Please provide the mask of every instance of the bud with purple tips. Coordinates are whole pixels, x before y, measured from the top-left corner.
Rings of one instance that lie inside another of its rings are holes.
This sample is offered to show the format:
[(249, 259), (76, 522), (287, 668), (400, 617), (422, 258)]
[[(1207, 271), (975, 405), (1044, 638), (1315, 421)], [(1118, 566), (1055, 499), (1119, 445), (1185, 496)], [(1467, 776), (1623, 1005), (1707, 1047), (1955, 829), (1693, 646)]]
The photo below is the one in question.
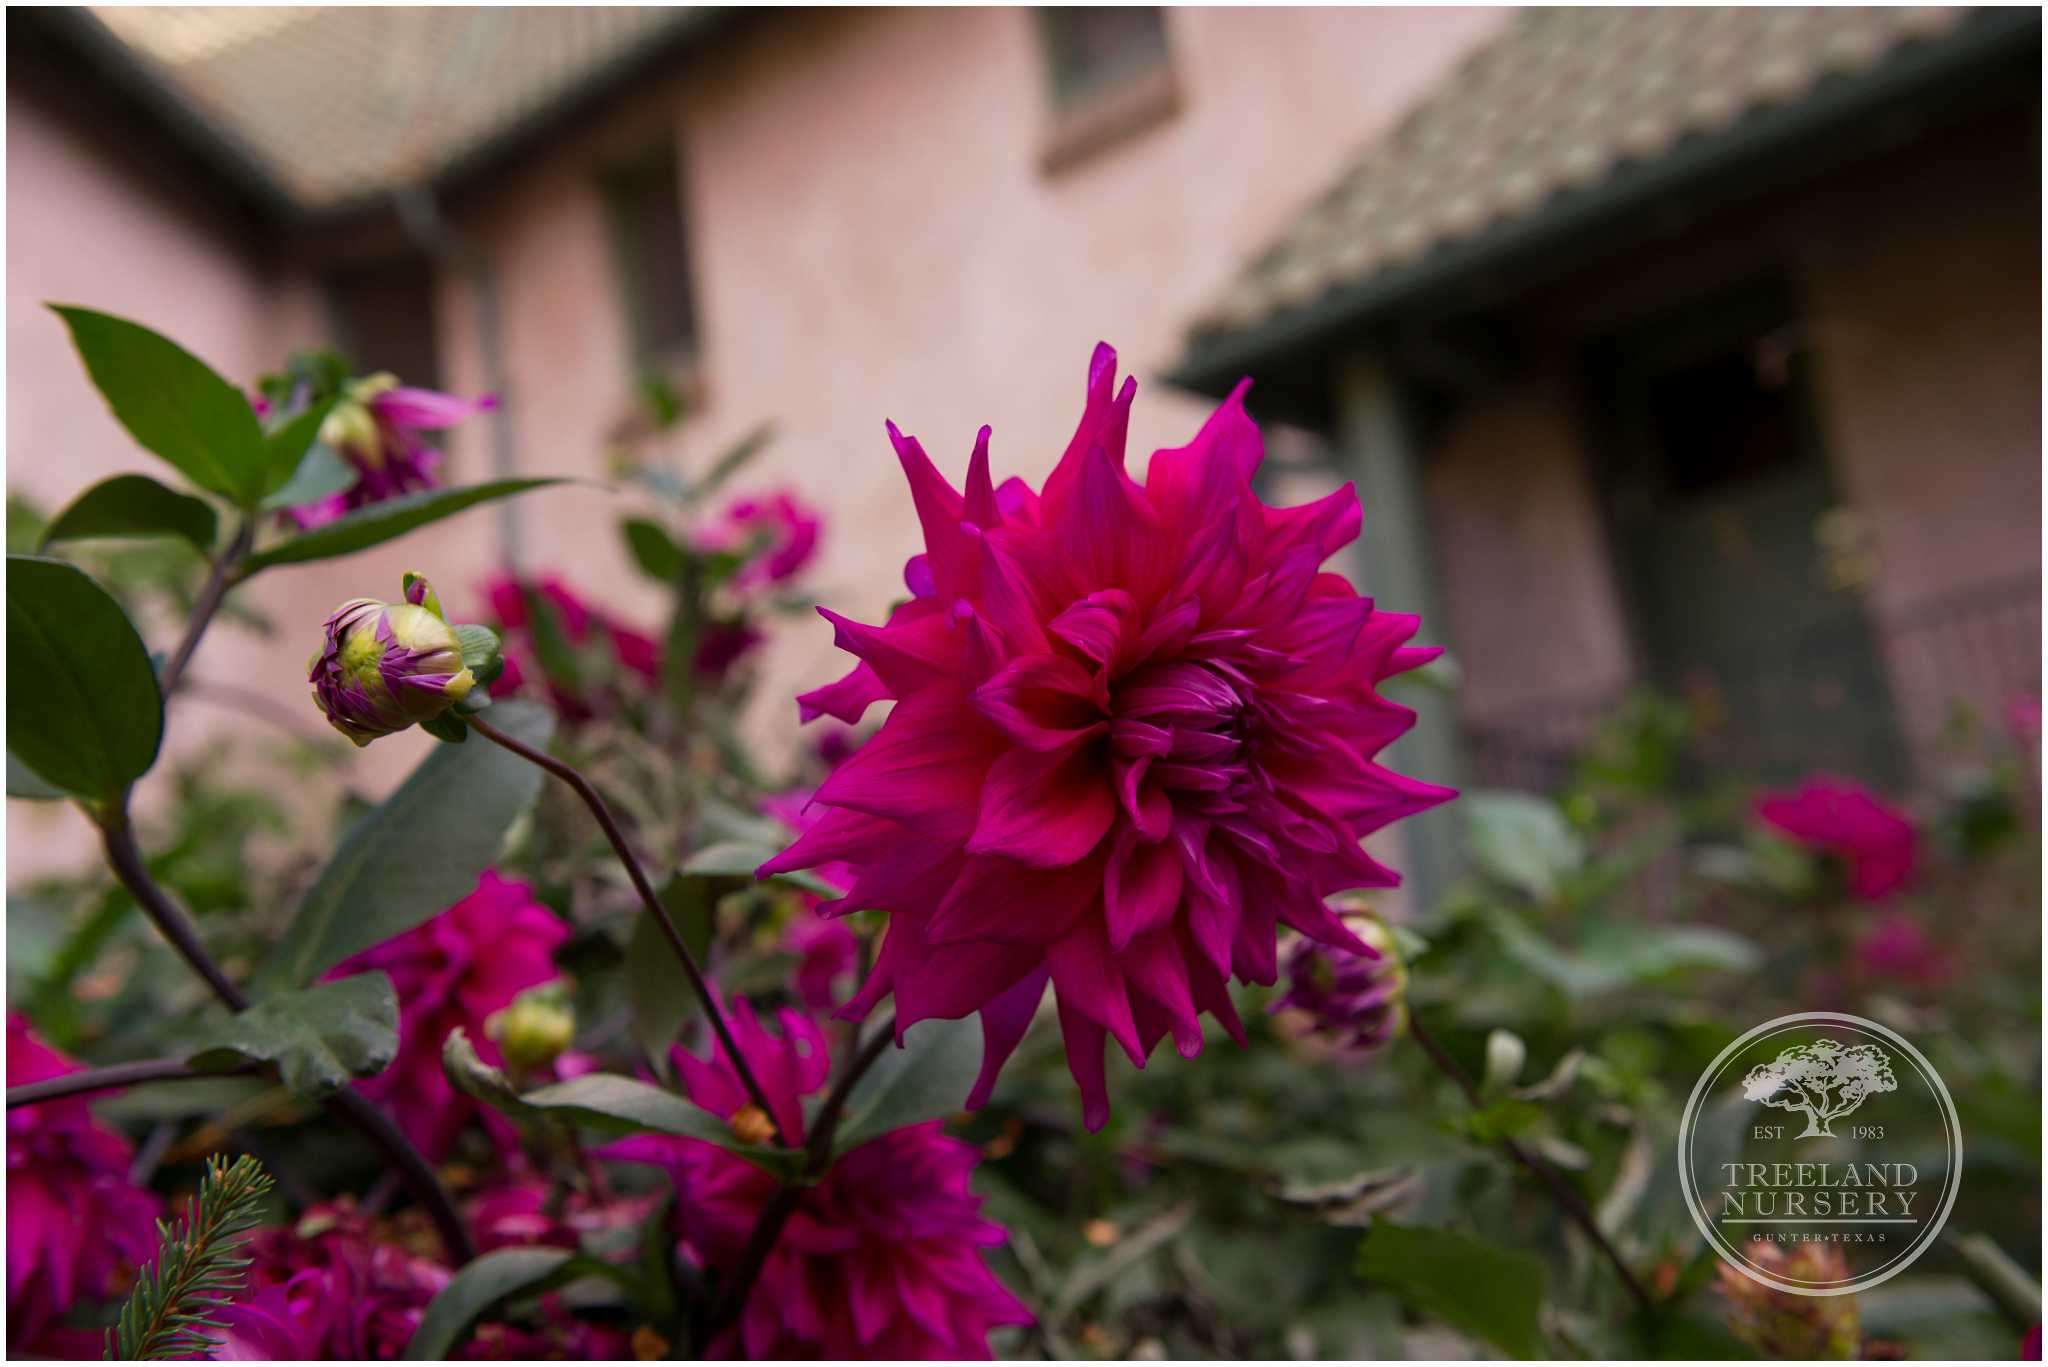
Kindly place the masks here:
[(460, 640), (443, 613), (437, 596), (423, 577), (411, 572), (404, 577), (404, 603), (391, 604), (364, 597), (343, 603), (327, 620), (323, 645), (311, 661), (309, 675), (315, 698), (333, 726), (359, 747), (418, 723), (431, 722), (467, 696), (478, 681), (465, 663)]
[(1304, 937), (1298, 939), (1287, 961), (1290, 984), (1287, 993), (1274, 1004), (1274, 1011), (1293, 1009), (1308, 1016), (1304, 1033), (1329, 1037), (1342, 1052), (1359, 1058), (1374, 1055), (1406, 1031), (1405, 996), (1408, 977), (1391, 930), (1375, 916), (1353, 913), (1345, 922), (1375, 953), (1372, 957), (1329, 947)]

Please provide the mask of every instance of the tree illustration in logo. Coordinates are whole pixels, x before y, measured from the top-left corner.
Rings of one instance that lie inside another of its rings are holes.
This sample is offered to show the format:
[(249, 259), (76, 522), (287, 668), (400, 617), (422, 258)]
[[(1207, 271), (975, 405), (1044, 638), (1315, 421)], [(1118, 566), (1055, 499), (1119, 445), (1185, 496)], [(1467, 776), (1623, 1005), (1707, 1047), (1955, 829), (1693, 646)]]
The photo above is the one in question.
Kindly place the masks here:
[(1832, 1122), (1858, 1109), (1869, 1096), (1897, 1089), (1889, 1055), (1872, 1043), (1845, 1046), (1830, 1037), (1787, 1048), (1772, 1061), (1755, 1066), (1742, 1082), (1746, 1100), (1807, 1115), (1806, 1127), (1796, 1138), (1833, 1137)]

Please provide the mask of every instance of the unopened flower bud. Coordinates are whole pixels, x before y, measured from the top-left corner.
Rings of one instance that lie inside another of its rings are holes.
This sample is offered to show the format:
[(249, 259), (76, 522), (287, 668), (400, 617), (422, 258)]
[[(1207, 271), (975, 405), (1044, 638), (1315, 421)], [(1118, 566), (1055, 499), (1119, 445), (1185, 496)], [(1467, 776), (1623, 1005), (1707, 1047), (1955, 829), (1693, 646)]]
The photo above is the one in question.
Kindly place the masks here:
[[(1843, 1360), (1858, 1358), (1861, 1345), (1860, 1311), (1855, 1294), (1827, 1296), (1799, 1295), (1761, 1283), (1729, 1265), (1717, 1268), (1719, 1288), (1728, 1305), (1728, 1326), (1740, 1340), (1771, 1358)], [(1846, 1258), (1839, 1244), (1798, 1244), (1788, 1251), (1777, 1245), (1751, 1245), (1749, 1256), (1778, 1278), (1794, 1283), (1825, 1284), (1843, 1282), (1849, 1275)]]
[(410, 573), (405, 578), (405, 602), (391, 604), (363, 597), (343, 603), (327, 620), (323, 645), (310, 661), (309, 676), (315, 698), (332, 725), (358, 746), (437, 717), (467, 695), (477, 681), (464, 663), (459, 639), (441, 612), (438, 599), (424, 578)]
[(749, 1104), (735, 1112), (730, 1122), (733, 1133), (741, 1143), (751, 1145), (764, 1145), (772, 1139), (775, 1129), (768, 1116), (760, 1107)]
[(1294, 1009), (1308, 1016), (1307, 1032), (1330, 1037), (1342, 1051), (1358, 1056), (1373, 1055), (1405, 1032), (1407, 975), (1394, 935), (1384, 922), (1369, 913), (1352, 913), (1345, 924), (1378, 954), (1377, 958), (1334, 949), (1306, 939), (1299, 940), (1288, 958), (1289, 990), (1274, 1006), (1274, 1010)]
[(371, 403), (379, 395), (398, 387), (397, 378), (388, 372), (348, 381), (320, 427), (320, 439), (360, 467), (374, 470), (380, 468), (392, 453), (387, 450), (386, 434)]
[(559, 991), (546, 987), (523, 993), (508, 1006), (491, 1017), (486, 1025), (487, 1031), (498, 1044), (507, 1064), (518, 1070), (538, 1069), (554, 1062), (573, 1042), (576, 1023), (574, 1013)]

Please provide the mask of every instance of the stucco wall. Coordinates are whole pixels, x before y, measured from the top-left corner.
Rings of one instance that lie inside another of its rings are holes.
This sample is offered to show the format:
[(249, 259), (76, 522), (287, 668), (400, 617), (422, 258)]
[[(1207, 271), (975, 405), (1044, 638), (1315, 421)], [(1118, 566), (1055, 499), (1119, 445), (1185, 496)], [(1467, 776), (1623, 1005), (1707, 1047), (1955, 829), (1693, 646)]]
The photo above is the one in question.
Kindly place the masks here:
[(1958, 699), (1995, 718), (2011, 691), (2038, 682), (2041, 472), (2040, 212), (2037, 141), (2023, 115), (2000, 115), (1962, 126), (1799, 188), (1654, 238), (1537, 293), (1504, 324), (1527, 368), (1495, 392), (1463, 402), (1433, 454), (1429, 487), (1452, 643), (1465, 668), (1467, 714), (1480, 724), (1543, 714), (1627, 682), (1627, 643), (1590, 484), (1574, 355), (1582, 340), (1772, 269), (1786, 275), (1800, 303), (1802, 344), (1814, 357), (1823, 441), (1841, 498), (1858, 513), (1879, 562), (1866, 601), (1908, 739), (1930, 760), (1930, 741)]
[[(993, 424), (996, 474), (1042, 477), (1077, 419), (1089, 348), (1110, 339), (1142, 384), (1130, 442), (1137, 453), (1186, 439), (1203, 408), (1147, 379), (1175, 357), (1186, 318), (1341, 165), (1504, 19), (1497, 11), (1175, 9), (1166, 15), (1185, 107), (1171, 119), (1050, 178), (1037, 169), (1046, 89), (1031, 14), (1009, 9), (808, 12), (766, 22), (693, 74), (534, 164), (463, 220), (495, 256), (507, 285), (506, 320), (523, 462), (534, 470), (592, 473), (602, 432), (626, 410), (628, 370), (590, 153), (671, 122), (679, 137), (706, 360), (707, 407), (680, 441), (684, 459), (702, 460), (764, 417), (781, 433), (747, 482), (792, 482), (830, 516), (823, 557), (811, 581), (822, 601), (871, 620), (901, 591), (901, 564), (914, 547), (915, 519), (881, 424), (892, 417), (957, 474), (980, 422)], [(579, 491), (526, 508), (528, 556), (649, 613), (656, 599), (629, 571), (612, 529), (622, 501)], [(771, 748), (793, 742), (791, 693), (843, 671), (824, 623), (784, 630), (768, 650), (751, 731)], [(461, 384), (482, 383), (468, 307), (458, 286), (450, 293), (448, 371)], [(480, 434), (458, 448), (482, 460)]]
[[(107, 412), (45, 301), (74, 303), (136, 319), (171, 336), (231, 379), (244, 384), (277, 365), (291, 348), (321, 340), (324, 319), (304, 276), (265, 261), (228, 226), (156, 187), (107, 140), (120, 132), (84, 126), (10, 86), (8, 101), (7, 484), (51, 513), (103, 477), (132, 470), (178, 483), (176, 473), (137, 446)], [(228, 732), (241, 734), (248, 753), (278, 738), (280, 724), (309, 737), (332, 737), (304, 699), (304, 667), (321, 619), (342, 598), (381, 587), (396, 592), (397, 576), (421, 550), (415, 542), (329, 566), (273, 571), (244, 591), (247, 604), (280, 628), (268, 637), (223, 620), (207, 635), (189, 673), (202, 687), (174, 703), (165, 762), (139, 786), (135, 800), (146, 817), (165, 799), (170, 762), (207, 754)], [(8, 871), (11, 882), (79, 866), (94, 856), (87, 822), (66, 804), (8, 802)], [(417, 759), (428, 742), (408, 735), (353, 758), (348, 777), (374, 793), (390, 787)], [(208, 692), (204, 683), (259, 690), (273, 701), (275, 716)], [(473, 530), (448, 533), (466, 563), (483, 563), (488, 547)], [(153, 650), (173, 646), (179, 623), (139, 623)], [(280, 786), (276, 794), (287, 802), (326, 805), (335, 795)]]

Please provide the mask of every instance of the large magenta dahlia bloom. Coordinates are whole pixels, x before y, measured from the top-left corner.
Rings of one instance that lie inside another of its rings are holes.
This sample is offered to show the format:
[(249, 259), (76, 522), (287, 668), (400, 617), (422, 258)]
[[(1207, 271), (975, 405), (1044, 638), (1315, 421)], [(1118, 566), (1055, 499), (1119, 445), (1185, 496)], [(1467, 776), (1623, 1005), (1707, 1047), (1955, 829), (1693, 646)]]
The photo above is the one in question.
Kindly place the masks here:
[[(990, 1357), (986, 1336), (995, 1326), (1028, 1323), (1032, 1317), (989, 1270), (981, 1250), (1005, 1240), (1002, 1228), (982, 1218), (969, 1182), (979, 1154), (932, 1121), (887, 1133), (842, 1155), (817, 1184), (807, 1187), (762, 1270), (736, 1325), (711, 1345), (710, 1357), (765, 1359), (953, 1359)], [(730, 1269), (741, 1257), (761, 1211), (781, 1189), (776, 1177), (709, 1142), (640, 1135), (609, 1146), (607, 1156), (662, 1165), (676, 1183), (679, 1232), (692, 1253), (714, 1268)], [(772, 1035), (743, 998), (728, 1015), (735, 1039), (792, 1142), (803, 1143), (806, 1096), (823, 1091), (831, 1073), (827, 1044), (815, 1021), (791, 1009), (778, 1013), (781, 1036)], [(727, 1120), (750, 1104), (748, 1094), (719, 1045), (708, 1060), (675, 1050), (678, 1075), (693, 1103)]]
[(1323, 900), (1340, 889), (1395, 886), (1398, 876), (1362, 851), (1362, 836), (1455, 794), (1382, 768), (1374, 756), (1413, 724), (1414, 713), (1378, 694), (1382, 680), (1431, 660), (1436, 650), (1408, 645), (1418, 618), (1380, 610), (1322, 563), (1359, 533), (1361, 508), (1350, 486), (1305, 507), (1272, 509), (1251, 488), (1264, 448), (1237, 388), (1186, 447), (1155, 452), (1142, 486), (1125, 471), (1124, 447), (1134, 381), (1114, 390), (1115, 352), (1100, 345), (1091, 362), (1085, 413), (1063, 457), (1038, 494), (1016, 480), (992, 487), (984, 427), (961, 493), (941, 477), (916, 441), (888, 429), (911, 486), (927, 548), (905, 571), (914, 596), (877, 628), (824, 612), (859, 665), (841, 681), (799, 698), (803, 713), (856, 722), (873, 702), (896, 701), (883, 728), (818, 789), (829, 814), (761, 872), (765, 875), (843, 860), (856, 874), (837, 911), (879, 908), (891, 919), (875, 969), (847, 1011), (862, 1014), (893, 991), (899, 1031), (925, 1018), (982, 1013), (987, 1053), (970, 1104), (980, 1104), (1023, 1033), (1049, 978), (1089, 1128), (1107, 1120), (1104, 1041), (1112, 1038), (1138, 1066), (1168, 1033), (1186, 1057), (1200, 1052), (1204, 1011), (1242, 1041), (1227, 983), (1275, 981), (1279, 923), (1324, 944), (1371, 955)]
[[(10, 1110), (7, 1117), (7, 1339), (10, 1347), (33, 1350), (46, 1330), (80, 1300), (106, 1297), (117, 1290), (125, 1271), (146, 1262), (156, 1251), (155, 1222), (162, 1204), (154, 1194), (131, 1183), (128, 1174), (133, 1152), (127, 1139), (95, 1119), (84, 1096), (74, 1096)], [(39, 1039), (24, 1016), (10, 1013), (7, 1024), (7, 1083), (15, 1087), (75, 1072), (81, 1067)]]

